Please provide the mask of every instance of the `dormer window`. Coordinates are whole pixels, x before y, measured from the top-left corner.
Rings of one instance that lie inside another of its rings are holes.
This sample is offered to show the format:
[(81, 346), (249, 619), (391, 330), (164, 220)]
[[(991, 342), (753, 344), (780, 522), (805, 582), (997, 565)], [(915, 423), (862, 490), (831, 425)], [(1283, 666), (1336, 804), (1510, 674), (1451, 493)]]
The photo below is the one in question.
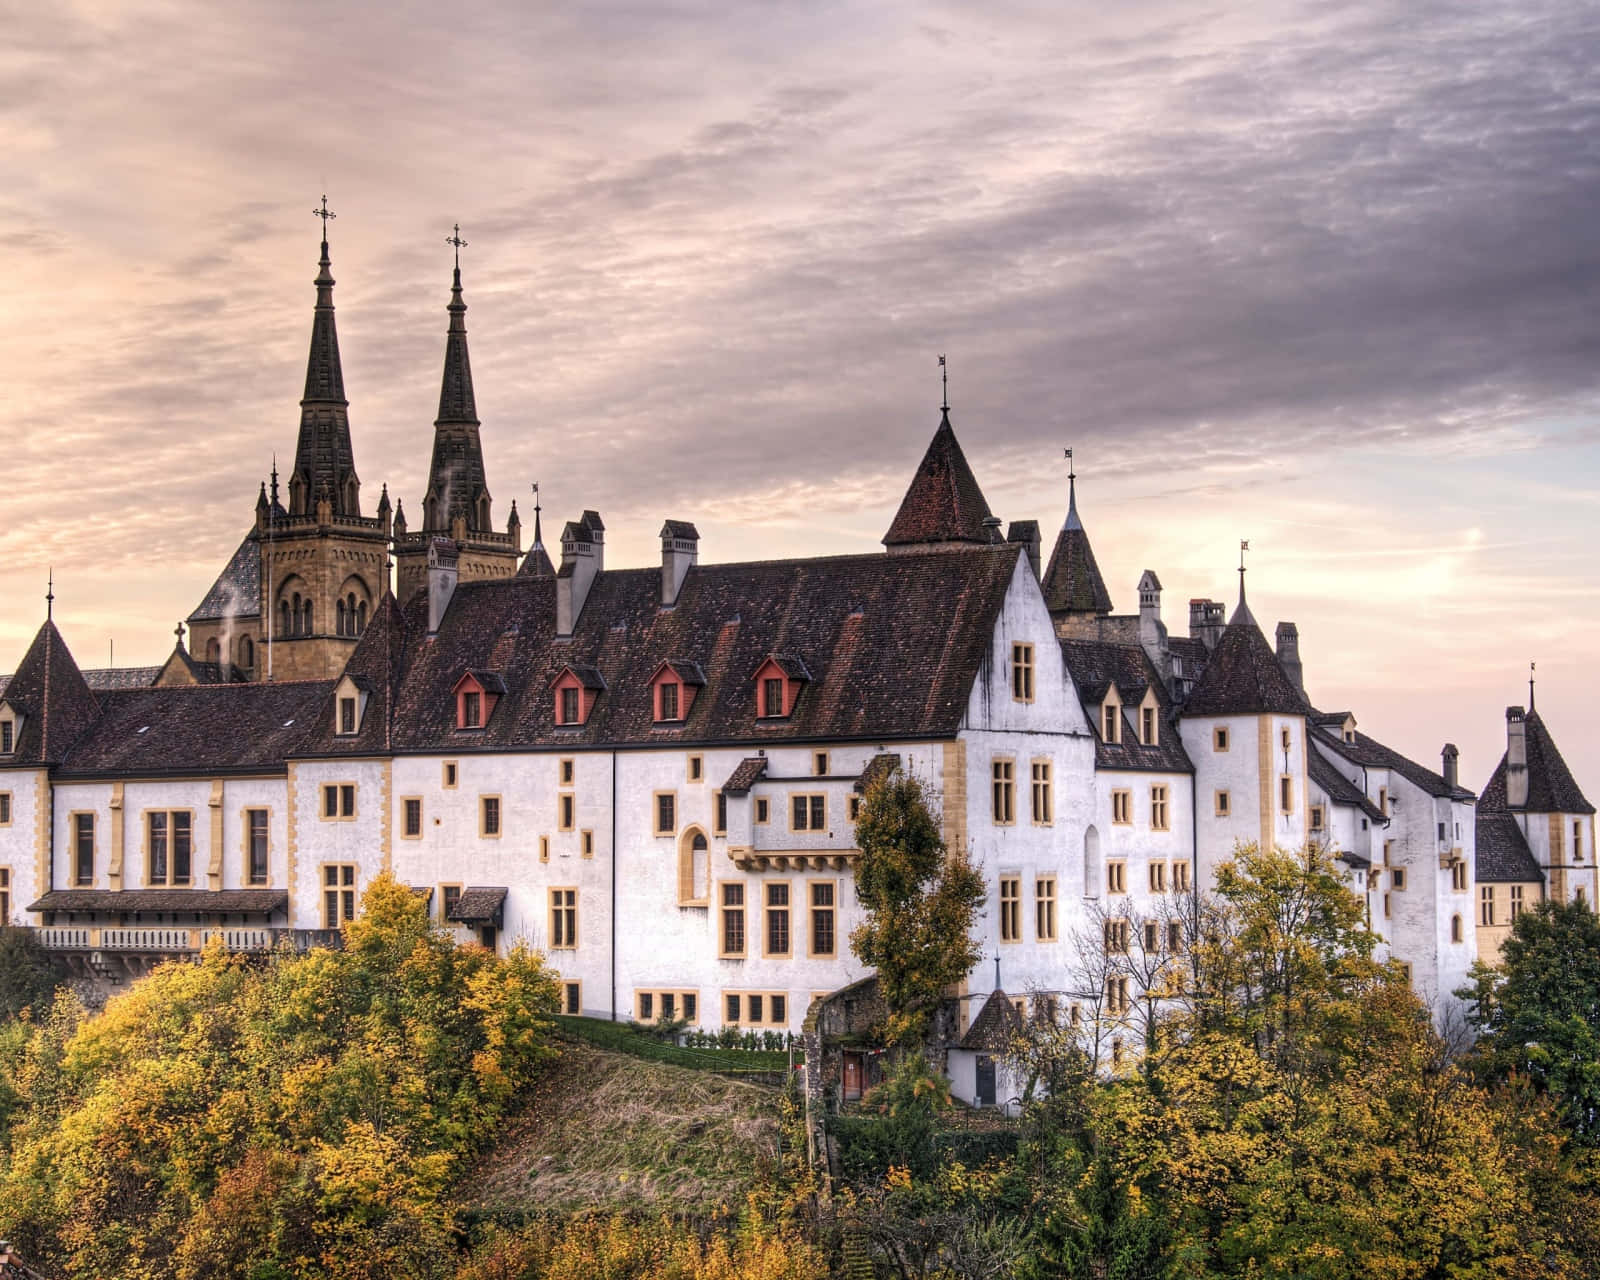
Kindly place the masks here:
[(473, 670), (463, 674), (453, 687), (456, 698), (456, 730), (470, 731), (483, 729), (491, 718), (497, 701), (507, 690), (501, 675), (493, 671)]
[(364, 678), (345, 675), (335, 688), (334, 729), (336, 736), (354, 736), (360, 731), (370, 694), (370, 687)]
[(680, 683), (665, 680), (658, 687), (658, 705), (656, 719), (665, 721), (680, 719), (679, 705)]
[(15, 749), (15, 724), (11, 718), (0, 719), (0, 754), (12, 754)]
[(1159, 724), (1159, 709), (1152, 694), (1148, 694), (1140, 709), (1140, 742), (1146, 746), (1158, 746)]
[(558, 714), (558, 723), (565, 724), (575, 724), (581, 722), (581, 703), (580, 690), (576, 687), (569, 686), (560, 690), (560, 710)]
[(357, 725), (357, 700), (353, 697), (340, 697), (339, 702), (339, 732), (344, 735), (355, 734)]
[(811, 674), (803, 661), (794, 655), (773, 654), (765, 658), (753, 674), (757, 697), (757, 718), (762, 719), (781, 719), (791, 715), (802, 688), (811, 680)]
[(1103, 726), (1103, 741), (1108, 745), (1121, 743), (1121, 708), (1113, 696), (1103, 704), (1102, 722)]
[(482, 698), (480, 693), (476, 691), (467, 691), (462, 694), (462, 712), (460, 728), (482, 728)]
[(661, 663), (651, 677), (653, 716), (655, 722), (661, 725), (685, 721), (691, 709), (698, 690), (707, 683), (699, 664), (685, 660), (672, 659)]
[(554, 699), (555, 724), (559, 727), (578, 727), (585, 724), (599, 695), (607, 686), (596, 667), (569, 664), (561, 668), (551, 682)]

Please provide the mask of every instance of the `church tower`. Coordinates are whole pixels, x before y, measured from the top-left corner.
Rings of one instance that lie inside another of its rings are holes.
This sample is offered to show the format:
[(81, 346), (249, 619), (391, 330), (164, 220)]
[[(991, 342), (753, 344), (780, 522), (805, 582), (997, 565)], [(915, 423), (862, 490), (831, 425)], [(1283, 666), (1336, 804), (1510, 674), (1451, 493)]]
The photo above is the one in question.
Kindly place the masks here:
[(408, 532), (402, 515), (396, 520), (395, 543), (398, 600), (404, 601), (425, 585), (429, 547), (439, 539), (455, 543), (460, 582), (514, 576), (520, 556), (520, 520), (513, 502), (505, 533), (496, 532), (491, 525), (491, 497), (487, 483), (470, 366), (458, 250), (465, 245), (457, 229), (447, 242), (456, 248), (443, 374), (428, 484), (423, 500), (422, 529)]
[(287, 511), (279, 504), (275, 474), (270, 501), (258, 501), (256, 539), (261, 558), (261, 649), (255, 672), (258, 679), (325, 679), (339, 674), (382, 596), (387, 580), (388, 500), (385, 493), (375, 518), (362, 515), (337, 338), (326, 219), (332, 217), (323, 205), (324, 226), (313, 325), (295, 460), (288, 479), (289, 499)]

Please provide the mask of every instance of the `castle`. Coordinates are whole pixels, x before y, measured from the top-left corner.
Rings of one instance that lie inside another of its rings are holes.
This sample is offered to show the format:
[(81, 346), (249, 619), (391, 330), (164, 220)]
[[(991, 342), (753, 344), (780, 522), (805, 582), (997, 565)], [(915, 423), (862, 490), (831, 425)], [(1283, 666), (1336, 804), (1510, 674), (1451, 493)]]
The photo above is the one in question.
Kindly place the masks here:
[(1168, 635), (1156, 573), (1140, 577), (1137, 613), (1116, 614), (1071, 488), (1066, 517), (1046, 562), (1037, 522), (994, 517), (944, 412), (882, 544), (872, 553), (745, 563), (702, 563), (694, 524), (665, 519), (659, 567), (607, 569), (604, 521), (592, 510), (564, 526), (556, 565), (544, 548), (539, 511), (526, 554), (514, 503), (503, 530), (494, 528), (456, 263), (430, 476), (415, 529), (386, 494), (364, 515), (338, 349), (330, 258), (324, 238), (296, 454), (283, 505), (277, 473), (259, 492), (251, 525), (162, 668), (82, 671), (50, 617), (0, 690), (0, 917), (26, 922), (73, 972), (114, 979), (200, 949), (214, 934), (243, 950), (326, 941), (353, 915), (363, 886), (385, 870), (416, 889), (440, 924), (490, 948), (526, 939), (559, 972), (567, 1012), (797, 1030), (812, 999), (864, 977), (847, 941), (855, 923), (853, 820), (872, 778), (898, 764), (930, 785), (948, 845), (969, 851), (989, 890), (978, 928), (985, 957), (962, 988), (968, 1020), (999, 985), (1074, 1001), (1068, 954), (1087, 932), (1114, 950), (1181, 948), (1182, 904), (1242, 842), (1334, 849), (1385, 948), (1438, 1010), (1480, 954), (1492, 958), (1512, 917), (1541, 899), (1596, 899), (1594, 814), (1533, 706), (1507, 710), (1507, 753), (1479, 796), (1461, 784), (1452, 745), (1428, 768), (1361, 733), (1354, 713), (1319, 709), (1308, 699), (1294, 624), (1279, 623), (1269, 643), (1240, 589), (1237, 605), (1190, 600), (1188, 636)]

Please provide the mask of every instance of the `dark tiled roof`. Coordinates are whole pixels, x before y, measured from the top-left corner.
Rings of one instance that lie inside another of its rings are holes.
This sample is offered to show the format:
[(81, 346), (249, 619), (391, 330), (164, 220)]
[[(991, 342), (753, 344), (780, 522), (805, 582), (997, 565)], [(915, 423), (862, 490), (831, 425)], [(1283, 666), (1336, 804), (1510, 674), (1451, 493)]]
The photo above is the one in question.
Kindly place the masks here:
[(29, 912), (62, 911), (108, 913), (158, 912), (174, 913), (247, 913), (266, 914), (287, 907), (288, 893), (275, 889), (206, 890), (193, 889), (92, 890), (50, 890), (27, 908)]
[(1479, 810), (1475, 822), (1476, 850), (1475, 878), (1479, 883), (1542, 882), (1544, 875), (1532, 854), (1515, 816), (1508, 812)]
[[(512, 747), (799, 740), (954, 736), (961, 721), (1021, 550), (1013, 544), (902, 556), (872, 555), (702, 566), (688, 576), (673, 610), (659, 609), (660, 573), (656, 568), (607, 571), (596, 578), (570, 640), (554, 636), (556, 582), (522, 577), (460, 584), (435, 637), (426, 637), (426, 600), (421, 592), (388, 623), (375, 616), (351, 663), (385, 632), (420, 637), (404, 648), (403, 677), (393, 720), (396, 750), (500, 750)], [(509, 690), (487, 728), (466, 738), (456, 732), (452, 687), (462, 670), (482, 666), (500, 670)], [(813, 675), (784, 720), (758, 720), (752, 673), (773, 652), (796, 655)], [(707, 681), (683, 721), (666, 728), (654, 723), (649, 678), (667, 658), (698, 663)], [(553, 677), (567, 664), (597, 668), (607, 684), (583, 727), (555, 727)], [(371, 751), (366, 729), (348, 740), (331, 733), (331, 716), (302, 750), (314, 754)]]
[(262, 561), (259, 541), (253, 528), (246, 536), (200, 603), (188, 617), (189, 623), (221, 620), (231, 616), (239, 618), (258, 618), (260, 606)]
[(483, 669), (472, 669), (465, 673), (478, 683), (484, 691), (493, 693), (497, 695), (504, 695), (507, 690), (503, 676), (498, 671)]
[(185, 774), (256, 770), (279, 772), (292, 749), (315, 727), (329, 701), (333, 680), (166, 687), (113, 692), (101, 695), (101, 715), (69, 752), (61, 769), (62, 776), (96, 776), (126, 774)]
[(804, 661), (794, 655), (782, 654), (770, 654), (763, 659), (761, 665), (768, 661), (774, 662), (787, 679), (807, 682), (811, 681), (811, 674)]
[(698, 540), (699, 536), (696, 526), (691, 522), (669, 519), (664, 522), (663, 527), (659, 536), (663, 538), (672, 538), (682, 540)]
[(705, 673), (698, 662), (679, 658), (670, 658), (658, 665), (669, 670), (685, 684), (702, 688), (706, 683)]
[(554, 578), (556, 569), (541, 542), (536, 542), (525, 557), (518, 571), (519, 576), (539, 578)]
[(882, 540), (886, 546), (952, 542), (992, 543), (999, 540), (999, 529), (985, 524), (992, 514), (958, 442), (946, 412), (915, 473), (890, 528)]
[[(174, 662), (187, 673), (192, 683), (198, 685), (214, 685), (230, 683), (230, 677), (218, 662), (203, 661), (195, 658), (180, 641), (159, 674), (165, 674)], [(177, 679), (168, 681), (169, 686), (186, 683)]]
[(47, 620), (41, 627), (5, 689), (5, 701), (22, 712), (25, 718), (12, 755), (4, 758), (4, 764), (59, 764), (99, 715), (99, 702), (88, 686), (53, 621)]
[(743, 759), (721, 788), (724, 793), (732, 795), (746, 794), (757, 781), (766, 774), (768, 763), (767, 758), (763, 756)]
[[(334, 737), (335, 709), (331, 683), (324, 706), (314, 710), (306, 735), (300, 740), (299, 749), (358, 754), (384, 753), (390, 750), (394, 740), (392, 732), (396, 694), (411, 648), (411, 635), (425, 633), (427, 618), (427, 593), (421, 590), (413, 597), (411, 614), (401, 609), (390, 592), (385, 592), (345, 667), (344, 675), (366, 683), (370, 691), (356, 735)], [(451, 707), (451, 725), (454, 721), (454, 684), (459, 677), (459, 667), (441, 694)], [(500, 719), (497, 705), (495, 719)]]
[(1284, 673), (1271, 647), (1242, 600), (1183, 708), (1184, 715), (1311, 714), (1311, 709)]
[(1173, 656), (1181, 658), (1186, 662), (1186, 672), (1190, 663), (1195, 667), (1202, 667), (1209, 661), (1209, 651), (1202, 640), (1193, 637), (1179, 636), (1169, 638), (1168, 645)]
[[(1168, 772), (1193, 772), (1193, 767), (1183, 747), (1167, 690), (1141, 646), (1089, 640), (1065, 640), (1060, 642), (1066, 666), (1081, 699), (1096, 739), (1096, 768), (1103, 769), (1154, 770)], [(1158, 742), (1151, 747), (1138, 742), (1138, 726), (1124, 719), (1121, 743), (1105, 743), (1100, 707), (1110, 685), (1115, 684), (1123, 704), (1136, 707), (1149, 689), (1154, 691), (1158, 707)]]
[[(1528, 785), (1528, 799), (1522, 810), (1543, 813), (1557, 812), (1591, 814), (1597, 812), (1581, 791), (1543, 721), (1536, 711), (1529, 711), (1525, 718)], [(1506, 760), (1503, 755), (1480, 800), (1480, 809), (1507, 810), (1505, 780)]]
[(864, 768), (854, 784), (853, 789), (857, 792), (864, 794), (874, 786), (886, 780), (900, 767), (902, 762), (900, 754), (879, 752), (872, 757)]
[(1345, 742), (1342, 738), (1321, 728), (1314, 728), (1312, 739), (1334, 754), (1367, 768), (1384, 768), (1400, 775), (1432, 796), (1467, 801), (1476, 799), (1472, 792), (1459, 786), (1452, 787), (1442, 776), (1418, 764), (1367, 735), (1357, 731), (1354, 743)]
[(290, 486), (302, 488), (305, 514), (314, 511), (317, 500), (326, 493), (337, 515), (359, 515), (348, 501), (347, 484), (356, 478), (332, 295), (334, 283), (324, 241), (317, 286), (317, 296), (295, 459)]
[(98, 692), (149, 687), (154, 684), (163, 669), (159, 667), (125, 667), (123, 668), (89, 669), (82, 673), (91, 690)]
[(1388, 820), (1377, 806), (1350, 780), (1346, 778), (1321, 750), (1313, 749), (1308, 754), (1308, 772), (1310, 779), (1326, 793), (1332, 803), (1359, 809), (1371, 819), (1387, 825)]
[(1047, 606), (1052, 613), (1069, 612), (1108, 614), (1112, 611), (1112, 602), (1098, 567), (1086, 532), (1076, 512), (1075, 490), (1069, 502), (1069, 511), (1056, 543), (1041, 584)]
[(473, 886), (465, 889), (447, 914), (449, 920), (467, 923), (490, 923), (500, 920), (508, 891), (507, 887), (493, 887)]
[(987, 999), (958, 1045), (959, 1049), (1003, 1054), (1010, 1049), (1015, 1038), (1022, 1028), (1022, 1019), (1003, 990), (995, 989)]
[(555, 672), (557, 677), (566, 672), (571, 672), (582, 687), (598, 691), (604, 691), (607, 687), (603, 675), (594, 667), (582, 664), (565, 664)]

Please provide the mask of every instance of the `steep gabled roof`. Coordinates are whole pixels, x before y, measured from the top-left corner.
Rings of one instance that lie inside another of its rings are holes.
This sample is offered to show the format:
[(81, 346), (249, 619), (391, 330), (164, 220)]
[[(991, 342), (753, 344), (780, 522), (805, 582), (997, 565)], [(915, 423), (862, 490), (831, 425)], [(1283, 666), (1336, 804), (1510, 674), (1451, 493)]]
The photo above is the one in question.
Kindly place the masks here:
[(1313, 748), (1308, 755), (1308, 773), (1311, 781), (1327, 794), (1331, 803), (1357, 808), (1370, 819), (1386, 825), (1388, 820), (1377, 806), (1350, 780), (1346, 778), (1322, 751)]
[(1311, 715), (1312, 709), (1284, 673), (1273, 650), (1242, 599), (1183, 708), (1184, 716), (1205, 716), (1259, 714)]
[(23, 713), (24, 718), (14, 752), (0, 763), (24, 765), (58, 764), (99, 715), (99, 702), (85, 680), (54, 623), (46, 619), (6, 687), (3, 700)]
[(1357, 730), (1354, 743), (1348, 743), (1341, 737), (1323, 728), (1313, 726), (1311, 739), (1332, 754), (1366, 767), (1386, 769), (1401, 776), (1432, 796), (1472, 802), (1475, 798), (1470, 790), (1449, 784), (1441, 775), (1413, 761), (1367, 735)]
[[(1581, 791), (1542, 719), (1535, 710), (1528, 710), (1525, 720), (1528, 798), (1522, 812), (1594, 814), (1596, 810)], [(1508, 810), (1505, 782), (1506, 759), (1503, 755), (1480, 800), (1480, 809)]]
[(243, 540), (200, 603), (188, 617), (189, 623), (222, 620), (229, 617), (254, 618), (259, 617), (262, 567), (260, 544), (253, 530)]
[(1001, 540), (998, 527), (985, 524), (992, 514), (954, 433), (946, 410), (907, 490), (891, 526), (882, 540), (887, 547), (964, 542), (987, 544)]
[[(360, 755), (387, 752), (392, 746), (392, 726), (397, 693), (410, 652), (412, 635), (426, 633), (426, 591), (413, 598), (421, 602), (421, 614), (414, 619), (399, 607), (393, 595), (386, 591), (375, 609), (367, 627), (346, 664), (343, 674), (366, 683), (370, 693), (356, 735), (336, 736), (332, 684), (309, 729), (297, 745), (299, 751), (315, 753), (332, 749)], [(447, 688), (444, 695), (453, 705), (454, 695)], [(422, 632), (412, 632), (413, 620)]]
[(1069, 493), (1069, 509), (1041, 583), (1047, 607), (1053, 613), (1062, 612), (1108, 614), (1113, 610), (1112, 602), (1096, 562), (1089, 539), (1076, 510), (1074, 482)]
[[(1096, 738), (1096, 768), (1190, 772), (1194, 769), (1183, 747), (1167, 689), (1141, 646), (1089, 640), (1064, 640), (1060, 642), (1065, 663)], [(1123, 705), (1136, 707), (1150, 690), (1154, 692), (1158, 710), (1157, 743), (1148, 747), (1139, 741), (1137, 731), (1125, 725), (1121, 743), (1106, 743), (1103, 738), (1104, 726), (1099, 710), (1110, 687), (1115, 686)]]
[(1479, 883), (1543, 882), (1544, 875), (1527, 844), (1525, 837), (1514, 815), (1501, 811), (1485, 811), (1480, 809), (1475, 816), (1475, 878)]

